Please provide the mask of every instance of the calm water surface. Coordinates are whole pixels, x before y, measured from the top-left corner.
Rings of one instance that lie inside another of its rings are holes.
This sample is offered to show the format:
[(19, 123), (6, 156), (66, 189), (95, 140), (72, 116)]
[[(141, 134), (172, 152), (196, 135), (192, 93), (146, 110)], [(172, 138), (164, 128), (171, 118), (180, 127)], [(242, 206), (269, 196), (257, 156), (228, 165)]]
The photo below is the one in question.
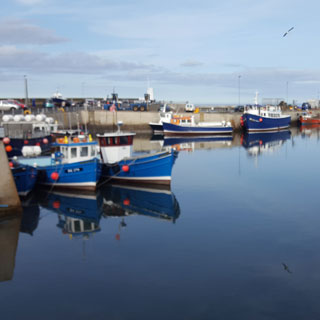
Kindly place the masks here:
[[(13, 244), (2, 245), (1, 271), (0, 294), (0, 319), (291, 319), (320, 319), (319, 297), (320, 285), (320, 237), (319, 186), (320, 141), (318, 129), (299, 131), (296, 127), (290, 132), (255, 137), (235, 136), (232, 141), (186, 142), (176, 147), (180, 152), (173, 168), (171, 192), (162, 190), (134, 189), (105, 186), (95, 195), (38, 192), (24, 202), (25, 210), (21, 225), (19, 220), (9, 229)], [(140, 140), (137, 146), (157, 150), (163, 141), (148, 141), (144, 145)], [(18, 234), (17, 252), (12, 249)]]

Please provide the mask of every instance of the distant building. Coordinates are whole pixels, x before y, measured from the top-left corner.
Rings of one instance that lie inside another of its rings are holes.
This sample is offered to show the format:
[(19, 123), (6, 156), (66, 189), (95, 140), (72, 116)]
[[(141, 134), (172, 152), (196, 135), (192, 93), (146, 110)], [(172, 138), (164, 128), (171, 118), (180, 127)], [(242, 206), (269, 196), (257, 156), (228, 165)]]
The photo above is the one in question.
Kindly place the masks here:
[(310, 104), (311, 108), (319, 108), (320, 106), (320, 100), (318, 99), (310, 99), (312, 100), (308, 100), (306, 101)]
[(262, 105), (280, 105), (278, 104), (282, 101), (285, 101), (285, 99), (281, 98), (263, 98), (262, 101)]
[(149, 87), (147, 90), (147, 93), (149, 96), (150, 101), (154, 101), (154, 93), (153, 88)]

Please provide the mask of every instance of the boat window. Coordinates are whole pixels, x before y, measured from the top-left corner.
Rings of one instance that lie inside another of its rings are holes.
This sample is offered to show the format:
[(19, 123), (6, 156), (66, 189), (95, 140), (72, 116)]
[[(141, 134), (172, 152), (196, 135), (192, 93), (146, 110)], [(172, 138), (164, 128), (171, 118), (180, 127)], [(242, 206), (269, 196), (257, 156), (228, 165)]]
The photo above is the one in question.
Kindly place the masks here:
[(77, 156), (77, 148), (71, 148), (71, 158), (76, 158)]
[(121, 136), (123, 137), (120, 137), (120, 145), (125, 145), (129, 144), (129, 140), (128, 142), (129, 138), (128, 140), (129, 137), (125, 136)]
[(79, 220), (75, 220), (77, 221), (74, 221), (74, 229), (76, 232), (80, 232), (81, 230), (81, 225)]
[(85, 147), (81, 147), (80, 152), (80, 157), (87, 157), (88, 155), (88, 147), (87, 146)]
[(83, 230), (85, 231), (89, 231), (93, 230), (92, 225), (92, 223), (88, 221), (84, 221), (83, 225), (84, 223)]
[(91, 146), (91, 155), (92, 157), (96, 155), (96, 150), (95, 146)]

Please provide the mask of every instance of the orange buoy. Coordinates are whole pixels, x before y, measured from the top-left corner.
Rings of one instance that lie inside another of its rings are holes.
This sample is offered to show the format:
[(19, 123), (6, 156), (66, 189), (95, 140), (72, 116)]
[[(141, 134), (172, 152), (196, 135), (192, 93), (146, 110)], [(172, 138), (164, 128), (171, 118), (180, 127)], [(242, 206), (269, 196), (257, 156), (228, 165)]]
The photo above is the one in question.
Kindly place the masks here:
[(259, 118), (259, 122), (262, 122), (264, 120), (261, 118)]
[(5, 148), (6, 152), (11, 152), (12, 150), (12, 146), (11, 145), (7, 145)]
[(3, 140), (4, 145), (5, 144), (9, 144), (10, 142), (10, 138), (8, 137), (4, 137)]
[(52, 207), (55, 209), (59, 209), (60, 207), (60, 202), (61, 201), (57, 200), (52, 203)]
[(130, 199), (126, 198), (127, 199), (124, 199), (123, 203), (125, 206), (129, 206), (130, 204)]
[(24, 144), (26, 145), (30, 142), (28, 140), (24, 140)]
[(128, 165), (123, 165), (122, 167), (122, 171), (125, 172), (129, 172), (130, 168)]
[(50, 176), (52, 180), (56, 180), (55, 181), (59, 179), (59, 174), (56, 172), (52, 172), (51, 176)]
[(79, 143), (79, 141), (80, 141), (78, 137), (74, 137), (73, 140), (74, 143)]
[(49, 142), (47, 138), (44, 138), (43, 141), (44, 144), (48, 144), (48, 142)]
[(9, 167), (11, 168), (15, 167), (14, 166), (13, 162), (9, 162)]

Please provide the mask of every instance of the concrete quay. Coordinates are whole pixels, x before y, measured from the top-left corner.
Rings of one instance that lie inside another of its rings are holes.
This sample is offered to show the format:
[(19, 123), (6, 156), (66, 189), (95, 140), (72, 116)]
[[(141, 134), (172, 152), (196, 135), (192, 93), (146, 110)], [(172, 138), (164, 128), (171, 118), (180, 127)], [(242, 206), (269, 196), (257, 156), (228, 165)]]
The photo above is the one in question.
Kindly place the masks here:
[(11, 216), (16, 215), (22, 212), (22, 209), (20, 199), (16, 187), (9, 165), (6, 152), (4, 146), (2, 142), (0, 142), (0, 166), (1, 170), (0, 189), (0, 220)]
[[(144, 132), (152, 132), (148, 124), (150, 122), (159, 122), (159, 112), (140, 112), (124, 111), (112, 112), (105, 110), (78, 110), (80, 111), (68, 112), (58, 112), (50, 115), (64, 128), (76, 127), (78, 123), (81, 125), (85, 125), (97, 132), (110, 131), (114, 130), (118, 121), (123, 121), (123, 130), (136, 130)], [(201, 112), (193, 114), (196, 122), (205, 122), (230, 121), (233, 126), (235, 131), (241, 130), (240, 123), (240, 118), (243, 113), (233, 112)], [(291, 123), (295, 126), (301, 113), (296, 111), (287, 111), (283, 113), (291, 115)], [(179, 114), (186, 115), (190, 115), (190, 113), (179, 112)]]

